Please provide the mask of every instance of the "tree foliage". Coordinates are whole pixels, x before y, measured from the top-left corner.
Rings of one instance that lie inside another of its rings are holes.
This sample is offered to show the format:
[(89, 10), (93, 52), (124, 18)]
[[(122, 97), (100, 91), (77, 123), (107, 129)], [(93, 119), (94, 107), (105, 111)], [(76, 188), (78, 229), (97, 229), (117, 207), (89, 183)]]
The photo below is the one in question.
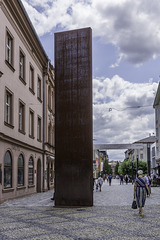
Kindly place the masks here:
[(118, 161), (115, 167), (115, 175), (119, 175), (118, 174), (119, 163)]
[(103, 174), (112, 174), (112, 170), (110, 164), (109, 166), (108, 161), (109, 160), (105, 159), (103, 167)]
[[(125, 174), (132, 176), (132, 161), (129, 159), (125, 159), (118, 168), (118, 174), (121, 175), (127, 175)], [(138, 170), (141, 170), (139, 169), (143, 170), (144, 173), (147, 173), (147, 163), (143, 161), (139, 160), (138, 163), (139, 167)], [(133, 175), (135, 178), (136, 174), (137, 162), (135, 159), (133, 162)]]

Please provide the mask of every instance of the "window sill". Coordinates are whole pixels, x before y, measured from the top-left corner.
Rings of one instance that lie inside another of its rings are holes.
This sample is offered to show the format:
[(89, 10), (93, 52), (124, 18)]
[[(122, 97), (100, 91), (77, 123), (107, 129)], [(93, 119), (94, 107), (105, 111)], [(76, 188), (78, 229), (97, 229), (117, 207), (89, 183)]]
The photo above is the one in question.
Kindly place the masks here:
[(41, 139), (37, 139), (38, 142), (42, 143), (42, 140)]
[(37, 97), (38, 101), (41, 103), (42, 103), (42, 99), (39, 97)]
[(24, 134), (25, 136), (26, 132), (24, 131), (19, 129), (18, 131), (22, 134)]
[(2, 189), (2, 193), (4, 193), (13, 192), (14, 190), (14, 188), (4, 188), (6, 189)]
[(11, 65), (6, 59), (5, 61), (6, 65), (14, 72), (15, 70), (13, 66), (12, 67), (12, 63)]
[(19, 76), (20, 81), (25, 85), (26, 85), (26, 81), (24, 80), (25, 79)]
[(16, 187), (17, 190), (21, 190), (27, 188), (24, 186), (20, 186)]
[(32, 139), (36, 138), (34, 136), (30, 135), (28, 136)]
[(8, 123), (5, 121), (4, 122), (4, 126), (5, 124), (8, 128), (9, 127), (13, 129), (15, 127), (13, 125)]
[(32, 185), (28, 185), (28, 188), (32, 188), (36, 186), (34, 184)]
[(33, 89), (29, 87), (29, 91), (34, 95), (35, 95), (35, 93)]

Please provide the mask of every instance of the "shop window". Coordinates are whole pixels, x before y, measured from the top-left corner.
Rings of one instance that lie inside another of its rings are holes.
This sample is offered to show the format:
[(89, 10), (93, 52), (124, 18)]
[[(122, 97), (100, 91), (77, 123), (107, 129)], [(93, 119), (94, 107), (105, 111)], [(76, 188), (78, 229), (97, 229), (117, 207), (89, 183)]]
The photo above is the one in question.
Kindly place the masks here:
[(24, 159), (22, 154), (21, 154), (18, 159), (18, 186), (24, 186)]
[(9, 151), (7, 151), (4, 158), (4, 188), (11, 188), (12, 186), (12, 159), (11, 155)]

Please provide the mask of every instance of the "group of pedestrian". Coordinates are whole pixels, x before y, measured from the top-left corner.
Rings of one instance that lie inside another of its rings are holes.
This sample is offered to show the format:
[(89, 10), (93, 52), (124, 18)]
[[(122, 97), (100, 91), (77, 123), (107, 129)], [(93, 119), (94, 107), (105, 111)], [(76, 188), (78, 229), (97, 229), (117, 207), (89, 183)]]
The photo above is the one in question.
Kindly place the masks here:
[[(138, 170), (138, 175), (136, 179), (135, 178), (134, 189), (134, 198), (136, 201), (137, 207), (139, 208), (139, 212), (140, 216), (143, 216), (143, 212), (142, 209), (145, 205), (146, 197), (147, 195), (149, 197), (151, 193), (151, 182), (152, 180), (148, 173), (144, 176), (143, 177), (143, 172), (142, 170)], [(96, 191), (98, 191), (98, 189), (101, 193), (103, 181), (105, 181), (105, 180), (101, 175), (97, 178), (99, 179), (95, 179)], [(128, 184), (129, 177), (126, 174), (123, 178), (123, 175), (120, 175), (120, 184), (123, 184), (123, 180), (125, 180), (126, 184)], [(112, 177), (110, 174), (107, 178), (108, 183), (109, 181), (109, 186), (111, 186)]]
[[(96, 190), (97, 192), (99, 190), (101, 193), (103, 182), (105, 182), (106, 177), (102, 176), (104, 177), (102, 178), (101, 174), (98, 178), (94, 179), (93, 184), (94, 186), (95, 184)], [(111, 174), (107, 177), (107, 182), (109, 182), (109, 186), (111, 186), (112, 177)], [(94, 187), (93, 185), (93, 189), (94, 191)]]

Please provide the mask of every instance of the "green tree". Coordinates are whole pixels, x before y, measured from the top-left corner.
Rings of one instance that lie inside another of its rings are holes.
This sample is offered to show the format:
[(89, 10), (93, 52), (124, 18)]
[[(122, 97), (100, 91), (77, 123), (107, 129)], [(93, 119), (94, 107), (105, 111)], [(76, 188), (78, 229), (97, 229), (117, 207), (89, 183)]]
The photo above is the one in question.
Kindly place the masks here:
[(118, 161), (115, 167), (115, 175), (118, 175), (119, 174), (118, 171), (119, 166), (119, 162)]
[(103, 174), (112, 174), (112, 170), (110, 164), (109, 166), (108, 161), (109, 160), (105, 159), (103, 167)]
[[(131, 176), (132, 174), (132, 161), (129, 159), (125, 159), (121, 164), (118, 169), (119, 176), (120, 175), (126, 175), (126, 174)], [(137, 169), (141, 170), (139, 169), (143, 170), (144, 173), (148, 172), (147, 171), (147, 163), (143, 161), (139, 160), (138, 162), (139, 168)], [(137, 160), (133, 161), (133, 175), (135, 178), (136, 174), (136, 172), (137, 168), (136, 170), (137, 161), (135, 161)]]

